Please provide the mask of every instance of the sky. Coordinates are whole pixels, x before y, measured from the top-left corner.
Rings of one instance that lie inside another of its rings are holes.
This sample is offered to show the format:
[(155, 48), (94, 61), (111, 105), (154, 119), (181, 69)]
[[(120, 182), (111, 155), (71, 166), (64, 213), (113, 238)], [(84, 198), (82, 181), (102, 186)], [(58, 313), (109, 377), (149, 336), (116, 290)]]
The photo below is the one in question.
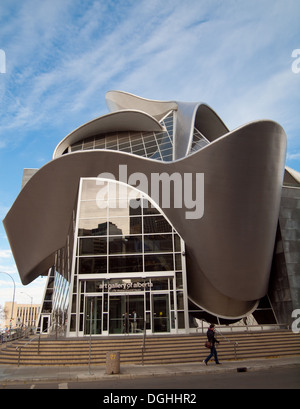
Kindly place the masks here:
[[(84, 123), (108, 112), (105, 102), (105, 93), (110, 90), (121, 90), (150, 99), (205, 102), (215, 110), (230, 130), (249, 122), (261, 119), (270, 119), (279, 123), (286, 131), (288, 143), (286, 165), (300, 172), (300, 0), (62, 0), (0, 0), (0, 216), (1, 222), (20, 192), (23, 168), (39, 168), (51, 160), (56, 145), (70, 132)], [(39, 278), (27, 286), (21, 284), (2, 222), (0, 226), (0, 271), (12, 275), (0, 274), (0, 305), (12, 300), (13, 288), (12, 276), (16, 286), (16, 303), (40, 303), (43, 295), (45, 278)]]

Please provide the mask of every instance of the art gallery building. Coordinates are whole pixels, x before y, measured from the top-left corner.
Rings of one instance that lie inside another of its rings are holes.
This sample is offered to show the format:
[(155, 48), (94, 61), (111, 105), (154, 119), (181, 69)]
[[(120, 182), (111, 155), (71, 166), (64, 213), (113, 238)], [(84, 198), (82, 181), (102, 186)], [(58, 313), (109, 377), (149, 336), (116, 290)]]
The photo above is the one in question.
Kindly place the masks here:
[[(285, 241), (285, 230), (279, 226), (284, 176), (293, 197), (293, 209), (300, 202), (298, 173), (285, 169), (286, 136), (281, 126), (271, 121), (256, 121), (231, 132), (212, 109), (205, 104), (147, 100), (124, 92), (112, 91), (107, 93), (106, 100), (110, 112), (79, 127), (64, 138), (55, 149), (53, 159), (39, 170), (25, 170), (21, 192), (4, 220), (6, 230), (22, 282), (28, 284), (41, 274), (48, 276), (38, 327), (39, 331), (47, 332), (56, 324), (64, 327), (68, 336), (140, 334), (189, 333), (194, 317), (229, 324), (251, 315), (259, 322), (275, 323), (286, 320), (297, 299), (298, 276), (295, 271), (287, 285), (290, 296), (288, 305), (283, 313), (279, 291), (276, 298), (270, 284), (286, 278), (288, 262), (280, 260), (278, 243)], [(297, 225), (300, 214), (296, 212), (291, 217)]]

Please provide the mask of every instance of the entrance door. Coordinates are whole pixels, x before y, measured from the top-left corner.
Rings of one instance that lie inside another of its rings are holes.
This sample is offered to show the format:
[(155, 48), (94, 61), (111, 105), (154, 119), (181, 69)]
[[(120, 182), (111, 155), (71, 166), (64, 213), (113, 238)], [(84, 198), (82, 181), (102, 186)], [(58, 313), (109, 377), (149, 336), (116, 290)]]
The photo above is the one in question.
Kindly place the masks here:
[(153, 312), (152, 316), (153, 320), (153, 332), (170, 332), (170, 324), (169, 301), (169, 295), (167, 294), (153, 294), (152, 297), (152, 304)]
[(50, 322), (50, 315), (41, 315), (41, 333), (47, 334), (49, 332)]
[(102, 320), (102, 296), (85, 296), (85, 306), (84, 335), (90, 335), (101, 334), (102, 330), (101, 328)]
[(109, 334), (121, 334), (138, 333), (142, 333), (144, 326), (144, 294), (139, 295), (118, 294), (109, 297)]

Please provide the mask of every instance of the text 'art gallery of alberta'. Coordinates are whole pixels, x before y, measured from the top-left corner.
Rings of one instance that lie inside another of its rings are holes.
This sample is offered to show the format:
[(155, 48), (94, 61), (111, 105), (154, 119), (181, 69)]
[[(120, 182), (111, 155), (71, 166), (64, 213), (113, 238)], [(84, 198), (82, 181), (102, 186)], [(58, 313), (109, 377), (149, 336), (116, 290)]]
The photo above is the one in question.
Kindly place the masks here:
[(79, 127), (64, 138), (55, 149), (53, 159), (39, 170), (25, 169), (22, 190), (3, 221), (22, 283), (26, 285), (41, 275), (48, 275), (37, 331), (47, 332), (55, 324), (64, 327), (66, 336), (115, 335), (125, 333), (187, 333), (193, 330), (195, 318), (220, 324), (231, 324), (250, 317), (258, 324), (291, 324), (293, 310), (299, 307), (299, 281), (300, 261), (299, 250), (300, 174), (285, 167), (286, 135), (281, 126), (269, 120), (254, 121), (231, 131), (207, 104), (148, 100), (123, 92), (111, 91), (106, 94), (106, 102), (110, 112)]

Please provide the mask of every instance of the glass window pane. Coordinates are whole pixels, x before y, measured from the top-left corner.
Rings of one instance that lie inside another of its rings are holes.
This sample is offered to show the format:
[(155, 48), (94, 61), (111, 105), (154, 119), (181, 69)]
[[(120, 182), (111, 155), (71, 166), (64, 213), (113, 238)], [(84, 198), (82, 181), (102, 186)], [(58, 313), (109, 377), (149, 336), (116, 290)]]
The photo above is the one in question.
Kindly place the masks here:
[(87, 258), (81, 257), (79, 259), (79, 269), (78, 273), (81, 274), (91, 274), (95, 273), (96, 274), (100, 274), (107, 273), (107, 257), (91, 257)]
[(175, 252), (181, 252), (181, 241), (179, 236), (177, 236), (179, 235), (175, 233), (174, 236), (174, 242)]
[(141, 234), (142, 232), (142, 222), (140, 217), (118, 217), (114, 218), (110, 218), (109, 223), (109, 235), (122, 235), (137, 234)]
[(107, 211), (107, 202), (103, 201), (96, 201), (93, 200), (89, 201), (82, 201), (80, 204), (80, 208), (79, 217), (81, 218), (102, 217), (106, 217)]
[(142, 202), (140, 198), (129, 198), (129, 204), (130, 210), (129, 208), (130, 216), (141, 215), (142, 212), (141, 209)]
[(155, 134), (157, 142), (158, 143), (160, 144), (161, 143), (163, 139), (167, 134), (166, 132), (155, 132)]
[(139, 156), (145, 156), (146, 154), (144, 149), (140, 149), (136, 150), (132, 150), (134, 151), (132, 153)]
[(165, 235), (148, 235), (144, 237), (144, 246), (145, 252), (173, 252), (172, 234), (167, 234)]
[(177, 291), (177, 309), (179, 310), (183, 310), (184, 308), (183, 296), (183, 292), (181, 291)]
[(182, 272), (176, 272), (176, 288), (178, 289), (182, 289), (183, 287)]
[(120, 254), (125, 253), (123, 254), (138, 253), (136, 252), (141, 253), (142, 251), (142, 236), (124, 236), (120, 237), (116, 236), (115, 237), (109, 238), (109, 253), (112, 254)]
[(104, 198), (104, 196), (108, 189), (107, 182), (99, 180), (93, 179), (84, 179), (82, 183), (81, 200), (86, 200), (93, 199), (95, 200), (99, 198)]
[(83, 150), (86, 150), (93, 149), (94, 143), (94, 137), (90, 137), (92, 138), (86, 138), (83, 142)]
[(112, 273), (116, 273), (137, 272), (142, 272), (143, 270), (142, 256), (112, 256), (110, 257), (109, 258), (109, 272)]
[(108, 149), (114, 146), (117, 146), (117, 136), (115, 135), (111, 136), (110, 136), (106, 138), (106, 145), (107, 149)]
[(107, 235), (107, 221), (104, 219), (80, 219), (78, 223), (78, 235), (81, 236), (100, 236)]
[(159, 145), (160, 150), (163, 151), (164, 151), (168, 149), (172, 149), (172, 145), (170, 141), (171, 140), (164, 140), (164, 142)]
[(143, 214), (145, 215), (160, 214), (158, 209), (154, 207), (154, 205), (152, 206), (151, 202), (145, 199), (142, 200)]
[(141, 141), (142, 136), (140, 132), (131, 132), (130, 134), (130, 138), (132, 145), (137, 144), (135, 143), (140, 143)]
[(79, 255), (87, 255), (106, 254), (107, 252), (107, 238), (101, 237), (97, 237), (99, 238), (88, 238), (80, 239), (79, 242)]
[[(115, 182), (110, 182), (109, 185), (109, 201), (113, 201), (112, 206), (116, 201), (116, 205), (115, 208), (127, 209), (125, 208), (129, 207), (129, 201), (132, 199), (137, 199), (141, 197), (141, 193), (137, 190), (127, 186), (123, 184), (113, 183)], [(125, 199), (120, 201), (120, 203), (119, 204), (119, 199)]]
[(71, 152), (77, 151), (82, 149), (82, 142), (79, 143), (81, 144), (78, 144), (71, 146)]
[(150, 157), (151, 159), (160, 160), (158, 161), (162, 160), (161, 155), (158, 149), (153, 155), (147, 156)]
[(95, 140), (95, 149), (105, 149), (105, 140), (103, 139), (99, 139), (101, 140)]
[(129, 141), (124, 141), (120, 140), (119, 145), (119, 149), (120, 151), (131, 152), (131, 148), (130, 143)]
[(150, 254), (152, 255), (145, 255), (144, 258), (145, 266), (145, 270), (146, 272), (153, 271), (172, 271), (174, 270), (173, 259), (173, 254), (166, 254), (156, 255)]
[(175, 266), (176, 270), (182, 270), (182, 259), (181, 254), (175, 254)]
[(129, 141), (129, 136), (127, 132), (121, 132), (123, 133), (119, 133), (119, 144), (120, 146), (124, 144), (130, 144)]
[(165, 216), (150, 216), (148, 217), (144, 217), (144, 234), (155, 233), (171, 232), (172, 231), (172, 227), (164, 217)]
[(151, 286), (151, 291), (158, 290), (168, 290), (168, 278), (151, 278), (152, 288)]
[(178, 315), (178, 328), (180, 329), (185, 328), (184, 312), (182, 311), (183, 312), (178, 312), (177, 317)]
[(98, 281), (91, 280), (87, 280), (86, 283), (86, 291), (87, 293), (102, 292), (103, 285), (102, 280)]
[(70, 325), (70, 331), (76, 331), (76, 314), (71, 314)]

